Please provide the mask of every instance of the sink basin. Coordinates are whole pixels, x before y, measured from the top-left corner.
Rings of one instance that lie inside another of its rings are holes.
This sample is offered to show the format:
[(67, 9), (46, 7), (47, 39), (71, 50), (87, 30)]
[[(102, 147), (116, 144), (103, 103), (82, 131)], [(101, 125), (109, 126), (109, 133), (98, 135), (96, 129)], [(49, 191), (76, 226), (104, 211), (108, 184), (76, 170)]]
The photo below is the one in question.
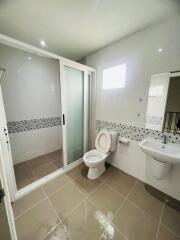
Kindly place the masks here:
[(147, 154), (149, 155), (154, 159), (161, 162), (171, 164), (176, 164), (180, 163), (180, 145), (178, 144), (174, 144), (170, 143), (164, 144), (163, 145), (162, 140), (159, 140), (151, 138), (147, 138), (145, 139), (139, 143), (140, 148)]

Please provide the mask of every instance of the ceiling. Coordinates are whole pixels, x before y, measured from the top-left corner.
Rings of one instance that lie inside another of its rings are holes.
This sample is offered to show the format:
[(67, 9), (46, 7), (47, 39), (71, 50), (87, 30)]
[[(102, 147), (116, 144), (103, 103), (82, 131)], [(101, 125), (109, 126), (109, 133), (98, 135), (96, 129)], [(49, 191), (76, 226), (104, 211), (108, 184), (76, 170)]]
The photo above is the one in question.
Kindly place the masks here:
[(40, 47), (39, 40), (44, 40), (47, 44), (46, 48), (47, 50), (65, 57), (75, 60), (79, 59), (119, 39), (129, 35), (150, 25), (155, 23), (172, 14), (180, 7), (177, 0), (103, 0), (0, 0), (0, 33), (39, 47)]

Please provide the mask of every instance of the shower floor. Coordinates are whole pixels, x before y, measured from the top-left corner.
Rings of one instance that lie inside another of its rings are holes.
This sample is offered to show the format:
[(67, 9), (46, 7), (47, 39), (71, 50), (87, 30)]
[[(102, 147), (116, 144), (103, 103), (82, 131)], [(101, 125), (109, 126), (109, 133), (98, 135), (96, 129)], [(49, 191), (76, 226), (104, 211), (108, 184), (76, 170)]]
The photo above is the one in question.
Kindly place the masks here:
[(20, 189), (45, 176), (63, 167), (63, 159), (62, 150), (58, 150), (53, 152), (40, 156), (24, 162), (14, 165), (14, 169), (17, 187), (19, 189)]

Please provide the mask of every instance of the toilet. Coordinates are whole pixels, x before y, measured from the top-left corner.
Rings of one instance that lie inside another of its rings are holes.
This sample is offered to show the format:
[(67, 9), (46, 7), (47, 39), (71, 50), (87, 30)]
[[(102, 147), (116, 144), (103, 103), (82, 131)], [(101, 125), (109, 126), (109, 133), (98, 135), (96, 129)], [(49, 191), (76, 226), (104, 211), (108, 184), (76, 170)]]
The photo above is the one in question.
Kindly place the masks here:
[(97, 136), (95, 142), (95, 147), (96, 149), (89, 151), (84, 155), (83, 160), (86, 166), (89, 168), (88, 173), (88, 178), (91, 179), (95, 179), (99, 177), (105, 170), (105, 162), (106, 158), (110, 155), (110, 153), (116, 150), (116, 149), (118, 134), (117, 132), (109, 131), (100, 131)]

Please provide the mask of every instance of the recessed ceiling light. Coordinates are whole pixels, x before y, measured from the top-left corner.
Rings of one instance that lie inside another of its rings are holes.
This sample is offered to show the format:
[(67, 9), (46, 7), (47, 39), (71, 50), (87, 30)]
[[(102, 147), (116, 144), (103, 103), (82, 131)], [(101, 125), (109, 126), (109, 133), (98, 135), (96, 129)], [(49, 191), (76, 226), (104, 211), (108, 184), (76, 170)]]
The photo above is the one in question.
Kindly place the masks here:
[(41, 40), (40, 43), (41, 46), (44, 47), (46, 46), (46, 42), (43, 40)]
[(160, 47), (158, 50), (159, 53), (163, 51), (162, 47), (161, 49)]
[(28, 60), (31, 60), (31, 57), (28, 57)]

